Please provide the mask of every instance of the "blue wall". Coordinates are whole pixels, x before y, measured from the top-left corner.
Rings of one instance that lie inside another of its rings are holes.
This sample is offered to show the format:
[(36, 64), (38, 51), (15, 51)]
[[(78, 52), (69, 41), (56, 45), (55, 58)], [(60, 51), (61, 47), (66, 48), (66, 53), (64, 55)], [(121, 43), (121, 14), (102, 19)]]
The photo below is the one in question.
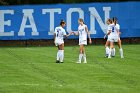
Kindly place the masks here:
[[(92, 39), (93, 38), (103, 38), (103, 37), (106, 32), (106, 27), (105, 20), (109, 17), (113, 17), (113, 16), (117, 17), (120, 25), (122, 34), (121, 35), (122, 38), (133, 37), (140, 37), (140, 2), (121, 2), (119, 3), (95, 3), (75, 4), (64, 4), (44, 5), (32, 5), (12, 6), (0, 6), (0, 40), (15, 40), (36, 39), (52, 39), (53, 37), (53, 31), (55, 27), (60, 25), (59, 24), (60, 20), (63, 19), (67, 22), (67, 26), (65, 27), (66, 31), (70, 32), (69, 30), (77, 31), (78, 25), (77, 21), (79, 17), (83, 17), (86, 24), (91, 32)], [(43, 12), (45, 11), (55, 11), (54, 15), (54, 19), (52, 15), (51, 14), (52, 19), (50, 19), (50, 12)], [(73, 36), (71, 36), (70, 39), (73, 38), (77, 38), (79, 37)], [(5, 22), (9, 20), (9, 23)], [(49, 22), (53, 22), (54, 20), (54, 24)], [(74, 12), (69, 12), (72, 10)], [(77, 10), (78, 11), (80, 12), (78, 14)], [(95, 33), (94, 29), (95, 30), (97, 31)], [(4, 12), (6, 11), (7, 13)]]

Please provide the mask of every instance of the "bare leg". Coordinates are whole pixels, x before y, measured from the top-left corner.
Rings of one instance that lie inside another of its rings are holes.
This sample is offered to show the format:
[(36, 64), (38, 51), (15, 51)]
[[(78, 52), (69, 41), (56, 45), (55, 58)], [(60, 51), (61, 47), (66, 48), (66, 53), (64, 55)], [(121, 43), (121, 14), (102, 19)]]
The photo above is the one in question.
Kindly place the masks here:
[(108, 57), (109, 53), (109, 46), (110, 42), (108, 41), (106, 41), (105, 48), (106, 53), (106, 57)]
[(85, 50), (84, 45), (83, 47), (83, 53), (84, 63), (87, 63)]
[(109, 54), (108, 58), (111, 58), (111, 51), (113, 48), (113, 42), (110, 42), (110, 45)]
[(79, 61), (76, 63), (81, 63), (83, 56), (83, 44), (80, 45), (79, 56)]
[(64, 59), (64, 44), (63, 42), (60, 46), (59, 44), (59, 48), (60, 54), (59, 53), (60, 56), (60, 62), (62, 63)]
[(120, 53), (121, 58), (124, 58), (123, 54), (122, 43), (121, 45), (121, 40), (119, 38), (118, 43), (118, 45)]
[(111, 53), (112, 57), (115, 57), (115, 51), (114, 42), (112, 48)]

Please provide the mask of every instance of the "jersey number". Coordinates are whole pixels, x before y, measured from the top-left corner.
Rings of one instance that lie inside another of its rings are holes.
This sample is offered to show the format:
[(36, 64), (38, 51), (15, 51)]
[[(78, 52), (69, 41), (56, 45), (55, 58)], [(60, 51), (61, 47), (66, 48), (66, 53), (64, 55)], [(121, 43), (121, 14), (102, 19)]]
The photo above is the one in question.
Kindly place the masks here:
[(112, 32), (114, 32), (114, 27), (112, 27)]
[(59, 34), (59, 28), (57, 31), (57, 38)]
[(80, 31), (81, 36), (82, 35), (82, 31)]
[(84, 30), (85, 29), (81, 29), (80, 32), (81, 36), (82, 34), (82, 33)]

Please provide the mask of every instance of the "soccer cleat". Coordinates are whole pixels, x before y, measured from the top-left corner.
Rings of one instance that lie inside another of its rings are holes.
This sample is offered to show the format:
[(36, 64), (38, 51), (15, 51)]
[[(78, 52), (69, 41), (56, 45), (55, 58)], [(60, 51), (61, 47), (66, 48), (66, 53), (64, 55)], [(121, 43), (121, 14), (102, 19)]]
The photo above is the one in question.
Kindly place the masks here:
[(83, 62), (85, 64), (88, 62)]
[(56, 63), (60, 63), (60, 61), (58, 60), (56, 60)]
[(61, 62), (59, 63), (63, 63), (65, 62)]
[(105, 55), (104, 57), (107, 58), (109, 57)]
[(79, 62), (75, 62), (79, 64), (82, 62), (78, 61)]
[(105, 57), (108, 57), (108, 54), (106, 54)]
[(109, 55), (108, 58), (111, 58)]
[(124, 58), (124, 56), (120, 57), (123, 58)]

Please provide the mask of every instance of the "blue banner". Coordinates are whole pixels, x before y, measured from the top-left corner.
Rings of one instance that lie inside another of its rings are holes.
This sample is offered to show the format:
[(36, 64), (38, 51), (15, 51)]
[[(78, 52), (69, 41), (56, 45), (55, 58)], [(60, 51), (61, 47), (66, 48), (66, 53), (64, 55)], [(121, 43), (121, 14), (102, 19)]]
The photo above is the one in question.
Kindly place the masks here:
[[(37, 39), (53, 39), (53, 35), (55, 27), (59, 26), (60, 20), (63, 19), (65, 20), (67, 24), (66, 25), (65, 30), (66, 28), (67, 33), (71, 31), (77, 31), (78, 27), (78, 20), (79, 18), (83, 18), (86, 25), (87, 25), (90, 32), (92, 38), (103, 38), (104, 34), (106, 33), (106, 29), (107, 27), (106, 22), (107, 18), (117, 17), (118, 19), (118, 23), (120, 24), (121, 32), (121, 36), (122, 38), (135, 37), (140, 37), (140, 20), (139, 22), (140, 13), (139, 8), (140, 10), (140, 2), (120, 2), (118, 3), (100, 3), (70, 4), (64, 4), (44, 5), (32, 5), (12, 6), (0, 6), (0, 40), (16, 40)], [(70, 36), (70, 39), (79, 38), (76, 36)]]

